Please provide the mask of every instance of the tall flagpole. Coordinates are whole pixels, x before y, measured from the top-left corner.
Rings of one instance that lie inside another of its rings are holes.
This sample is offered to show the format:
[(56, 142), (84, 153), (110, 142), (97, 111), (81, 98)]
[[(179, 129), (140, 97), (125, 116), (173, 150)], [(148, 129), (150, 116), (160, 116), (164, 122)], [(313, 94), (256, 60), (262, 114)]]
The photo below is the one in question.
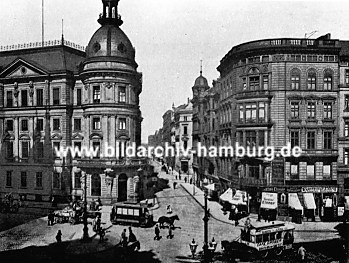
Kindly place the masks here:
[(44, 0), (42, 0), (42, 46), (44, 46)]

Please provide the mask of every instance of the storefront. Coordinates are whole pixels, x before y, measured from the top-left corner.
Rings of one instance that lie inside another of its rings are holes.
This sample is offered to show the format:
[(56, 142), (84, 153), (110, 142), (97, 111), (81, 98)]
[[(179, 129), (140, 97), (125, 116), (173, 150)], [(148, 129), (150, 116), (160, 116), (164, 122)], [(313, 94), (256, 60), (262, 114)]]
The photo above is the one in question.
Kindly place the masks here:
[(248, 195), (247, 197), (247, 192), (239, 190), (236, 190), (235, 194), (232, 199), (231, 204), (236, 205), (239, 211), (240, 212), (248, 212), (247, 201)]
[(292, 220), (292, 222), (297, 223), (301, 223), (304, 212), (303, 206), (302, 206), (297, 193), (288, 193), (288, 197), (289, 215), (291, 216)]
[(278, 203), (278, 194), (276, 193), (266, 192), (262, 192), (261, 203), (260, 210), (260, 214), (262, 218), (270, 221), (272, 220), (276, 220)]

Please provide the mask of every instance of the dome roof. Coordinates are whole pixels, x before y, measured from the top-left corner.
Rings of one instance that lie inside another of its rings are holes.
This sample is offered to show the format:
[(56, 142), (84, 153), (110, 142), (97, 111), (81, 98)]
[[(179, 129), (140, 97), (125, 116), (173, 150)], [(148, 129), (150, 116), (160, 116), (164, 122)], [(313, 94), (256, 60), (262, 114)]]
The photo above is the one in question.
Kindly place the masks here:
[(199, 86), (208, 87), (208, 83), (207, 79), (200, 74), (201, 75), (197, 78), (196, 79), (194, 85), (195, 86)]
[(135, 55), (135, 51), (129, 39), (123, 31), (117, 26), (108, 24), (110, 25), (104, 25), (97, 30), (94, 34), (90, 40), (88, 45), (86, 49), (86, 58), (109, 57), (115, 57), (122, 58), (130, 60), (134, 63)]

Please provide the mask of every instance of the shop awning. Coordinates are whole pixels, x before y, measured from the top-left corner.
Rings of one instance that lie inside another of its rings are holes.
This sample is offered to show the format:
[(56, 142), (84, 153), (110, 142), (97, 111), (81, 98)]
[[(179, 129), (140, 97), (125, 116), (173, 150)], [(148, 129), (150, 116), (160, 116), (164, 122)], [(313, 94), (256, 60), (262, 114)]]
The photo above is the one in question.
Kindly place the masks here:
[(206, 189), (213, 191), (215, 191), (215, 184), (213, 184), (215, 183), (204, 186)]
[(233, 196), (231, 201), (230, 203), (234, 205), (247, 205), (247, 202), (245, 201), (247, 198), (247, 192), (239, 190), (236, 190), (236, 192), (234, 196)]
[(288, 201), (289, 207), (293, 208), (297, 210), (302, 210), (302, 214), (303, 212), (303, 206), (302, 206), (298, 197), (298, 194), (296, 193), (289, 193), (288, 196)]
[(277, 209), (277, 193), (263, 192), (262, 193), (261, 205), (260, 208), (271, 209)]
[(315, 200), (313, 194), (314, 193), (303, 193), (304, 200), (304, 204), (306, 209), (316, 209), (316, 205)]
[(233, 197), (233, 192), (231, 188), (228, 188), (222, 195), (221, 194), (219, 198), (223, 201), (230, 202), (231, 202)]

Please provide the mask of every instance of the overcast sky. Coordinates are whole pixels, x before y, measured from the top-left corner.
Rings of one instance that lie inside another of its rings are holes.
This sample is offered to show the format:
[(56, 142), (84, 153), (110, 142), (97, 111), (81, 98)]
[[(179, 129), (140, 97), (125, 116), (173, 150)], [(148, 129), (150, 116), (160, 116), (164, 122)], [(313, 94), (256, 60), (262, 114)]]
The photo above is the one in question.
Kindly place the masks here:
[[(334, 39), (349, 40), (349, 26), (348, 22), (349, 1), (271, 1), (197, 0), (120, 0), (119, 11), (125, 23), (121, 27), (128, 36), (136, 50), (136, 60), (143, 75), (143, 91), (141, 95), (141, 108), (144, 119), (142, 126), (142, 141), (147, 142), (147, 136), (153, 133), (162, 126), (162, 116), (165, 111), (171, 108), (173, 103), (177, 106), (186, 102), (192, 95), (191, 89), (200, 69), (200, 60), (203, 59), (203, 75), (207, 78), (210, 85), (219, 75), (216, 69), (221, 59), (233, 46), (249, 41), (267, 38), (289, 37), (302, 38), (308, 33), (318, 31), (312, 36), (316, 38), (329, 32)], [(45, 0), (45, 40), (60, 39), (62, 17), (64, 21), (64, 31), (65, 39), (86, 46), (94, 32), (100, 27), (96, 20), (102, 11), (102, 0)], [(0, 45), (5, 45), (41, 41), (41, 0), (0, 0)]]

